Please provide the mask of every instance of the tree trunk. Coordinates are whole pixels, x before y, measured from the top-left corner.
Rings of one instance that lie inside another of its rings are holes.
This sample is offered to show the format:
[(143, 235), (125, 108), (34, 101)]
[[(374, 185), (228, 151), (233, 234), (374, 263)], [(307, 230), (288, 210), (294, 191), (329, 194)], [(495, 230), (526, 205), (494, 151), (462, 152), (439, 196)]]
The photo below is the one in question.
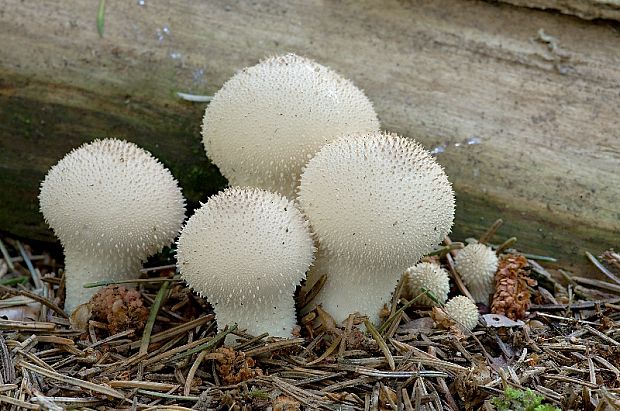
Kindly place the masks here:
[(37, 188), (47, 169), (73, 147), (97, 137), (119, 137), (134, 141), (159, 157), (180, 180), (186, 196), (194, 205), (226, 184), (206, 158), (199, 134), (203, 105), (181, 100), (175, 92), (211, 95), (236, 71), (274, 53), (293, 52), (310, 57), (352, 79), (372, 100), (385, 128), (416, 139), (437, 153), (437, 160), (444, 165), (457, 193), (457, 215), (453, 238), (478, 236), (498, 217), (506, 221), (495, 242), (516, 234), (521, 250), (560, 257), (585, 271), (584, 249), (596, 253), (618, 244), (620, 214), (620, 34), (613, 22), (581, 20), (575, 17), (495, 3), (455, 0), (413, 1), (307, 1), (303, 0), (242, 2), (169, 0), (107, 1), (101, 38), (97, 31), (97, 3), (74, 0), (26, 2), (19, 0), (2, 0), (0, 10), (0, 230), (34, 239), (54, 239), (38, 211)]

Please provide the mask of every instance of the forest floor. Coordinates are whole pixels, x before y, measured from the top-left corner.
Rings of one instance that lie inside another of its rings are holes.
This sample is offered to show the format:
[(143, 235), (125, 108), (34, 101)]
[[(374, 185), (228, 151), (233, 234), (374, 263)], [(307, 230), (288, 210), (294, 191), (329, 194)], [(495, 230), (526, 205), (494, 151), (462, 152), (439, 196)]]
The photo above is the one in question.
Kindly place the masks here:
[[(609, 281), (594, 280), (574, 276), (552, 257), (523, 254), (523, 270), (515, 277), (521, 290), (520, 306), (503, 313), (479, 303), (480, 322), (471, 332), (459, 326), (441, 308), (416, 305), (415, 298), (404, 299), (402, 280), (379, 326), (363, 332), (363, 316), (352, 316), (343, 324), (336, 324), (327, 313), (317, 308), (302, 318), (295, 337), (284, 339), (247, 335), (231, 325), (218, 332), (213, 311), (207, 301), (193, 294), (177, 276), (173, 264), (143, 269), (142, 278), (132, 283), (107, 285), (89, 305), (82, 306), (70, 317), (62, 311), (64, 286), (61, 266), (47, 253), (7, 237), (0, 240), (0, 409), (59, 410), (69, 408), (108, 410), (326, 409), (333, 410), (458, 410), (462, 409), (511, 410), (620, 410), (620, 255), (611, 250), (599, 257), (587, 256)], [(451, 272), (451, 295), (469, 294), (453, 265), (453, 257), (460, 244), (447, 242), (432, 258)], [(497, 247), (504, 257), (521, 256), (510, 241)], [(226, 335), (235, 334), (237, 343), (225, 347)], [(491, 239), (493, 228), (483, 240)]]

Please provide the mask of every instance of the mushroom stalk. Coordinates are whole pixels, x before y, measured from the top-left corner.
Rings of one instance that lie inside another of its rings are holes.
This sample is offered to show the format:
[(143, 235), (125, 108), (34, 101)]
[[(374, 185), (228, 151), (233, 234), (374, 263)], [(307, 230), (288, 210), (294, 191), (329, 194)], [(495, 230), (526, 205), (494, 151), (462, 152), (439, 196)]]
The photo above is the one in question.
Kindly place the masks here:
[(70, 314), (78, 305), (90, 300), (93, 295), (97, 293), (100, 289), (99, 287), (87, 288), (83, 287), (84, 283), (89, 282), (94, 282), (98, 280), (104, 280), (117, 281), (134, 279), (139, 277), (142, 266), (141, 260), (119, 258), (113, 255), (97, 253), (97, 250), (69, 250), (65, 252), (65, 288), (66, 292), (65, 305), (65, 311)]
[(219, 330), (230, 324), (237, 323), (241, 329), (245, 329), (250, 335), (257, 336), (263, 333), (268, 333), (272, 336), (290, 337), (296, 324), (296, 314), (294, 300), (291, 296), (295, 293), (295, 286), (287, 289), (277, 290), (271, 290), (258, 298), (242, 300), (219, 300), (213, 304), (216, 312)]
[(317, 257), (323, 261), (317, 261), (317, 265), (323, 266), (325, 270), (319, 274), (327, 274), (325, 284), (314, 299), (315, 304), (320, 305), (340, 324), (347, 319), (349, 314), (357, 312), (367, 316), (372, 323), (378, 324), (380, 319), (380, 313), (385, 304), (389, 302), (389, 296), (394, 290), (400, 278), (402, 271), (402, 265), (395, 265), (369, 266), (361, 264), (351, 264), (344, 261), (324, 256)]

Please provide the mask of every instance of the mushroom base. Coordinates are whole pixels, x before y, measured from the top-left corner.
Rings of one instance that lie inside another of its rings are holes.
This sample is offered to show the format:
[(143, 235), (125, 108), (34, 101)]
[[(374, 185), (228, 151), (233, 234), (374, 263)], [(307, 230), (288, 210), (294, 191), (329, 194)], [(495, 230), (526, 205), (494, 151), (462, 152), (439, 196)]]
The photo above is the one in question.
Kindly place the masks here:
[[(293, 296), (294, 289), (288, 293), (282, 292), (269, 295), (241, 300), (237, 299), (224, 302), (218, 301), (213, 304), (219, 331), (223, 330), (226, 325), (238, 324), (238, 330), (244, 330), (249, 334), (255, 336), (268, 332), (270, 336), (287, 338), (291, 337), (293, 329), (296, 324), (296, 315)], [(227, 343), (231, 340), (227, 339)]]
[(66, 313), (70, 314), (80, 305), (89, 301), (91, 297), (99, 291), (101, 287), (85, 288), (82, 286), (87, 283), (105, 280), (117, 281), (122, 280), (131, 280), (139, 277), (142, 266), (140, 258), (124, 259), (117, 256), (101, 255), (88, 255), (82, 252), (65, 252), (65, 285), (66, 295), (64, 309)]
[(313, 301), (309, 306), (313, 307), (319, 305), (339, 323), (345, 321), (351, 313), (357, 312), (367, 316), (373, 324), (378, 324), (380, 320), (380, 312), (385, 305), (390, 303), (390, 299), (400, 278), (406, 267), (388, 267), (384, 266), (378, 267), (372, 266), (354, 265), (347, 261), (320, 254), (309, 278), (318, 279), (323, 273), (327, 275), (326, 282)]

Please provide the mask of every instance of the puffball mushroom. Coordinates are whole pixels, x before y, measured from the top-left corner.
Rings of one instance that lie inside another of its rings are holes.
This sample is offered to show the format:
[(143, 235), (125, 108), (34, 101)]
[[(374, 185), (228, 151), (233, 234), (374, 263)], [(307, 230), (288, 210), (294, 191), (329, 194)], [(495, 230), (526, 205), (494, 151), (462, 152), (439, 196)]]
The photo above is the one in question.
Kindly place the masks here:
[(444, 309), (457, 324), (461, 329), (472, 330), (478, 324), (478, 311), (474, 301), (465, 296), (456, 296), (451, 299), (445, 304)]
[(459, 251), (455, 259), (455, 266), (476, 302), (481, 303), (488, 304), (490, 295), (494, 293), (494, 278), (498, 265), (499, 260), (494, 251), (484, 244), (478, 243), (473, 243), (468, 245)]
[(302, 167), (323, 145), (346, 133), (375, 131), (379, 129), (379, 121), (371, 103), (361, 90), (350, 81), (340, 76), (330, 69), (309, 59), (292, 54), (286, 54), (265, 59), (257, 65), (244, 69), (228, 80), (214, 96), (205, 112), (202, 129), (203, 141), (208, 157), (216, 164), (232, 186), (252, 186), (280, 193), (293, 199)]
[(177, 182), (170, 172), (151, 154), (132, 143), (115, 139), (104, 139), (85, 144), (72, 151), (51, 168), (41, 185), (39, 198), (41, 212), (63, 245), (65, 257), (65, 280), (66, 288), (65, 311), (71, 312), (79, 305), (86, 302), (97, 292), (97, 288), (84, 289), (82, 284), (103, 280), (127, 280), (138, 276), (144, 260), (172, 242), (178, 233), (184, 220), (185, 202)]
[(390, 133), (375, 132), (346, 136), (324, 146), (308, 163), (302, 174), (298, 200), (302, 209), (307, 216), (318, 238), (320, 251), (318, 265), (324, 272), (311, 271), (314, 278), (327, 273), (327, 280), (315, 300), (338, 321), (343, 321), (350, 313), (357, 312), (368, 315), (372, 322), (378, 322), (380, 310), (387, 301), (402, 273), (410, 264), (431, 251), (450, 231), (454, 215), (454, 194), (450, 183), (442, 168), (427, 151), (414, 141)]
[(296, 321), (296, 316), (293, 295), (313, 260), (314, 247), (307, 221), (291, 201), (277, 194), (254, 188), (230, 188), (210, 198), (187, 222), (178, 240), (177, 265), (183, 279), (196, 291), (213, 305), (219, 329), (223, 329), (227, 324), (236, 323), (251, 334), (258, 335), (265, 332), (278, 337), (290, 337)]
[(450, 289), (448, 272), (437, 264), (425, 262), (423, 262), (409, 268), (405, 271), (406, 279), (406, 293), (410, 299), (418, 297), (416, 301), (423, 305), (433, 306), (436, 303), (421, 290), (424, 288), (432, 292), (440, 303), (446, 303)]

